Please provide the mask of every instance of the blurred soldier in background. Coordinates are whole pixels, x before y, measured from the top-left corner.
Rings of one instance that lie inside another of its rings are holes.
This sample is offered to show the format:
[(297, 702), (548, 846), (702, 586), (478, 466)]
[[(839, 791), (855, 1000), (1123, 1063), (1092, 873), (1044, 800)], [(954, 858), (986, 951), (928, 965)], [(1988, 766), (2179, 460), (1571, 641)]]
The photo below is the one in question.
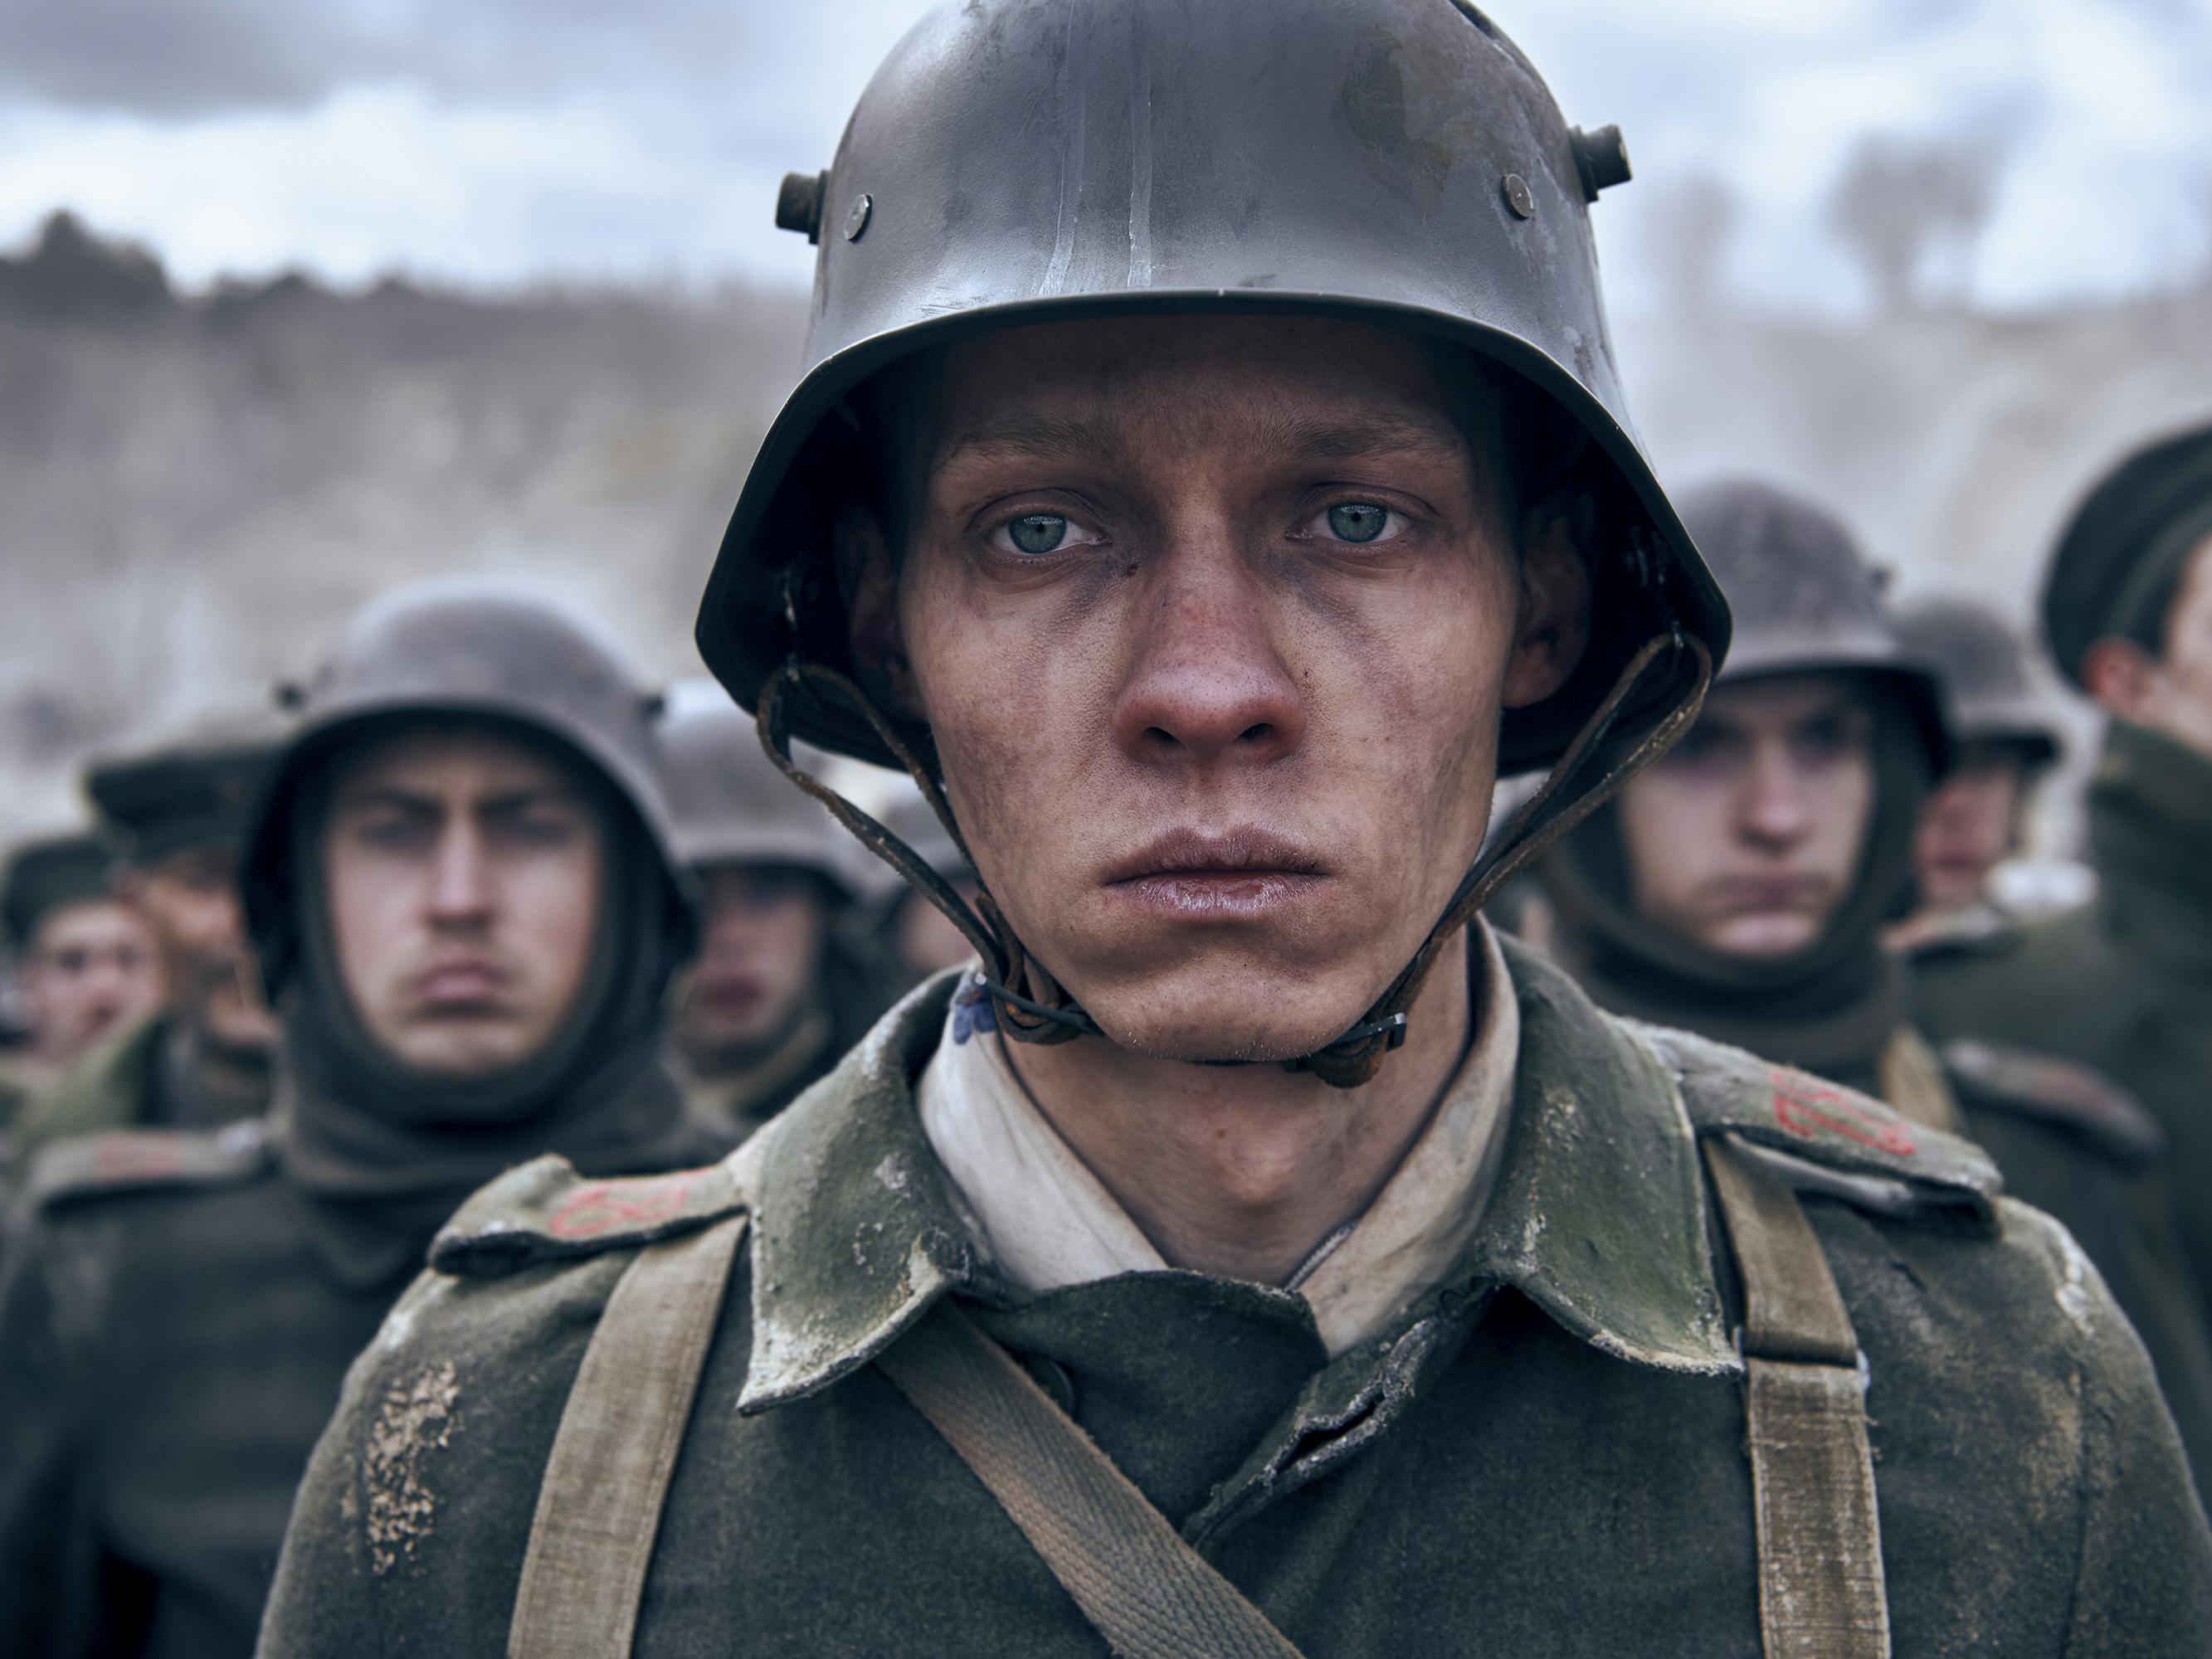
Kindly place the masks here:
[(2026, 646), (1996, 612), (1972, 600), (1925, 599), (1899, 612), (1897, 628), (1906, 650), (1936, 670), (1941, 680), (1954, 742), (1954, 762), (1923, 806), (1914, 852), (1917, 910), (1891, 938), (1903, 946), (1990, 933), (2009, 925), (1988, 890), (1994, 869), (2020, 849), (2023, 822), (2033, 785), (2059, 756), (2058, 725), (2033, 684)]
[(1698, 723), (1668, 755), (1560, 843), (1540, 868), (1556, 909), (1557, 953), (1604, 1006), (1728, 1042), (1879, 1096), (1914, 1121), (1966, 1134), (1991, 1152), (2012, 1194), (2052, 1213), (2075, 1234), (2145, 1339), (2194, 1458), (2212, 1471), (2212, 1343), (2172, 1237), (2168, 1196), (2155, 1167), (2164, 1138), (2122, 1089), (2083, 1067), (1969, 1030), (1936, 1053), (1913, 1027), (1909, 975), (1880, 936), (1912, 891), (1914, 842), (1925, 800), (1954, 752), (1935, 674), (1904, 647), (1882, 608), (1879, 583), (1846, 529), (1819, 507), (1760, 483), (1711, 484), (1684, 496), (1684, 520), (1729, 595), (1737, 625), (1730, 655)]
[[(939, 909), (905, 882), (894, 878), (875, 903), (874, 933), (890, 954), (903, 982), (911, 985), (974, 958), (974, 946)], [(964, 900), (972, 905), (980, 889), (975, 871), (910, 779), (900, 775), (894, 781), (890, 802), (876, 816)]]
[(861, 955), (862, 945), (847, 927), (860, 886), (861, 852), (824, 810), (790, 785), (763, 751), (753, 720), (731, 706), (719, 687), (712, 688), (714, 702), (665, 715), (659, 732), (678, 854), (696, 883), (700, 908), (700, 953), (678, 981), (669, 1029), (678, 1074), (697, 1116), (742, 1133), (759, 1127), (840, 1060), (889, 1005), (890, 987)]
[[(360, 1366), (304, 1480), (264, 1637), (286, 1659), (384, 1647), (480, 1654), (1216, 1655), (1710, 1655), (1889, 1653), (2202, 1651), (2212, 1630), (2212, 1540), (2139, 1344), (2060, 1229), (2007, 1198), (1978, 1151), (1869, 1101), (1686, 1035), (1632, 1028), (1479, 921), (1492, 886), (1675, 738), (1728, 640), (1727, 608), (1624, 424), (1585, 204), (1626, 173), (1618, 134), (1572, 132), (1527, 60), (1476, 8), (1430, 1), (967, 0), (920, 22), (863, 93), (830, 170), (787, 181), (781, 217), (821, 234), (808, 372), (762, 441), (701, 608), (702, 656), (769, 732), (939, 781), (984, 884), (971, 908), (924, 862), (857, 825), (957, 921), (981, 966), (903, 1000), (837, 1069), (715, 1170), (625, 1186), (606, 1229), (580, 1241), (570, 1218), (592, 1183), (535, 1166), (472, 1197)], [(1551, 769), (1551, 787), (1485, 853), (1498, 769)], [(447, 1380), (453, 1433), (408, 1434), (401, 1405)], [(1782, 1090), (1823, 1093), (1821, 1118), (1784, 1117)]]
[[(732, 1144), (687, 1121), (678, 1087), (658, 1059), (661, 996), (691, 937), (653, 765), (649, 698), (619, 661), (560, 617), (529, 601), (434, 590), (394, 595), (356, 617), (315, 681), (249, 823), (246, 906), (254, 945), (283, 1018), (278, 1100), (271, 1119), (200, 1133), (113, 1133), (52, 1145), (33, 1168), (0, 1287), (0, 1598), (12, 1650), (40, 1654), (248, 1654), (299, 1475), (352, 1359), (421, 1262), (435, 1229), (470, 1188), (550, 1148), (602, 1175), (696, 1164)], [(450, 1370), (387, 1403), (392, 1458), (404, 1468), (459, 1425)], [(586, 1191), (563, 1223), (581, 1238), (612, 1221)], [(403, 1504), (372, 1521), (395, 1544), (428, 1516)]]
[(2172, 1146), (2169, 1164), (2182, 1238), (2197, 1285), (2212, 1293), (2212, 425), (2161, 438), (2128, 457), (2087, 494), (2062, 534), (2044, 589), (2041, 615), (2055, 665), (2112, 717), (2088, 797), (2089, 845), (2100, 890), (2092, 902), (1975, 949), (1928, 954), (1919, 964), (1920, 1004), (1931, 1032), (2010, 1037), (2075, 1057), (2118, 1078), (2160, 1118)]
[(64, 1066), (105, 1036), (151, 1013), (161, 1001), (161, 984), (152, 940), (142, 919), (116, 900), (110, 889), (107, 852), (94, 836), (76, 832), (25, 842), (12, 850), (0, 880), (0, 915), (27, 1020), (21, 1044), (0, 1054), (0, 1139), (5, 1138), (27, 1097), (52, 1085)]
[(94, 759), (86, 769), (86, 787), (111, 852), (113, 891), (141, 919), (155, 940), (166, 991), (163, 1010), (83, 1056), (52, 1088), (26, 1106), (19, 1129), (19, 1152), (26, 1160), (40, 1145), (60, 1137), (126, 1127), (205, 1127), (259, 1115), (267, 1109), (275, 1031), (246, 941), (239, 896), (239, 859), (246, 806), (283, 732), (275, 713), (257, 709), (216, 715), (136, 750)]

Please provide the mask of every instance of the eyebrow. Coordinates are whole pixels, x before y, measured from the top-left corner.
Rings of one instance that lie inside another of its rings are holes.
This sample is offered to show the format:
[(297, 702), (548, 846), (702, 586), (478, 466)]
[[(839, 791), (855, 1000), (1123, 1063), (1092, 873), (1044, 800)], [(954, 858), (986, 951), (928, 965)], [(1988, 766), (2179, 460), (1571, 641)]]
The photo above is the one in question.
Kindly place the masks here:
[[(1347, 460), (1409, 453), (1438, 459), (1463, 460), (1468, 453), (1467, 441), (1455, 431), (1385, 413), (1341, 418), (1304, 417), (1270, 422), (1260, 439), (1268, 452), (1318, 460)], [(1076, 456), (1110, 459), (1121, 449), (1122, 422), (1117, 419), (1039, 415), (1004, 415), (982, 420), (962, 430), (945, 445), (939, 464), (977, 457), (1057, 460)]]
[[(409, 790), (393, 784), (350, 788), (342, 792), (332, 807), (337, 812), (359, 811), (381, 806), (422, 813), (443, 812), (447, 804), (445, 797)], [(497, 815), (515, 812), (537, 805), (580, 805), (583, 798), (577, 791), (563, 784), (532, 785), (470, 801), (468, 810), (478, 815)]]

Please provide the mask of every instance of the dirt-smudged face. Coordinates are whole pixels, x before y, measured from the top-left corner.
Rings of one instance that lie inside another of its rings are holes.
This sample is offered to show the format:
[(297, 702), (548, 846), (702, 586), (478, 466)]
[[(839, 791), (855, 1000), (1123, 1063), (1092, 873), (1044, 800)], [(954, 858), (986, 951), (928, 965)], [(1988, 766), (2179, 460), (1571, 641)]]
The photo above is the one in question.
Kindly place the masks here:
[(1490, 807), (1501, 712), (1557, 690), (1586, 638), (1587, 578), (1568, 514), (1526, 522), (1501, 474), (1496, 384), (1458, 355), (1371, 326), (1333, 320), (1218, 317), (1064, 323), (1002, 332), (948, 349), (907, 408), (903, 544), (894, 558), (879, 523), (854, 516), (841, 530), (841, 557), (854, 586), (855, 657), (893, 699), (932, 726), (954, 806), (986, 881), (1027, 945), (1118, 1042), (1171, 1059), (1286, 1058), (1328, 1043), (1358, 1017), (1420, 945), (1479, 848)]

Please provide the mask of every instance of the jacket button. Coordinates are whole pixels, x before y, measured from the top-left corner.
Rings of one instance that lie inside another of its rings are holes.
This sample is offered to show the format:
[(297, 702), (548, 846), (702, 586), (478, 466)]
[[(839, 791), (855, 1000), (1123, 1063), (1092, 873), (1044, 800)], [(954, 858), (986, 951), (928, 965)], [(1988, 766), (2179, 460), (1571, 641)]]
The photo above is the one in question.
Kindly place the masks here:
[(1078, 1392), (1073, 1377), (1065, 1366), (1046, 1356), (1032, 1356), (1021, 1362), (1029, 1375), (1065, 1414), (1073, 1419), (1077, 1413)]

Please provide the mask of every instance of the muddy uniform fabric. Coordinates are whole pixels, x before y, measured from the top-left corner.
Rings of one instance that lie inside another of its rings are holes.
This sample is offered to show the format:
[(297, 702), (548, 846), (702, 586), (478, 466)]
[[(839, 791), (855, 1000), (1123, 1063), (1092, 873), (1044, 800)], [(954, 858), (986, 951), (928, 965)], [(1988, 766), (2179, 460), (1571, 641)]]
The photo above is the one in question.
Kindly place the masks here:
[[(266, 1125), (248, 1121), (214, 1133), (121, 1133), (58, 1145), (38, 1161), (0, 1273), (0, 1595), (10, 1651), (50, 1656), (129, 1654), (192, 1659), (250, 1654), (300, 1475), (338, 1396), (344, 1373), (421, 1266), (432, 1235), (468, 1191), (465, 1183), (382, 1195), (342, 1194), (301, 1175)], [(664, 1169), (726, 1148), (728, 1140), (690, 1132), (644, 1157), (600, 1163), (608, 1175)]]
[(1972, 1036), (2031, 1045), (2092, 1066), (2119, 1082), (2157, 1118), (2171, 1145), (2164, 1158), (2188, 1270), (2199, 1292), (2212, 1285), (2212, 762), (2156, 733), (2115, 721), (2089, 795), (2089, 835), (2100, 891), (2087, 906), (1981, 940), (1923, 951), (1915, 961), (1917, 1017), (1936, 1039)]
[[(1485, 1217), (1446, 1279), (1375, 1336), (1331, 1361), (1301, 1296), (1183, 1272), (1135, 1273), (1029, 1296), (979, 1260), (918, 1121), (913, 1090), (944, 1029), (953, 979), (937, 979), (895, 1010), (856, 1054), (768, 1131), (757, 1194), (734, 1192), (727, 1167), (610, 1192), (540, 1164), (477, 1197), (434, 1249), (434, 1261), (356, 1367), (304, 1485), (260, 1650), (274, 1656), (415, 1650), (500, 1655), (547, 1455), (592, 1327), (640, 1244), (751, 1207), (753, 1229), (729, 1288), (658, 1532), (635, 1653), (1096, 1655), (1106, 1647), (992, 1498), (869, 1360), (949, 1296), (1030, 1369), (1188, 1539), (1310, 1656), (1758, 1654), (1753, 1519), (1730, 1302), (1677, 1078), (1633, 1028), (1601, 1014), (1563, 975), (1507, 945), (1522, 1033), (1506, 1150)], [(1811, 1213), (1866, 1353), (1892, 1619), (1900, 1656), (1968, 1650), (2074, 1656), (2200, 1651), (2212, 1638), (2212, 1543), (2142, 1350), (2092, 1267), (2045, 1217), (1990, 1193), (1995, 1176), (1973, 1149), (1797, 1074), (1698, 1044), (1739, 1104), (1697, 1127), (1735, 1129), (1808, 1159)]]
[(20, 1153), (26, 1166), (37, 1148), (57, 1139), (131, 1128), (206, 1129), (264, 1115), (270, 1100), (271, 1056), (261, 1050), (217, 1050), (203, 1035), (169, 1014), (156, 1014), (97, 1046), (77, 1060), (24, 1108), (18, 1127)]

